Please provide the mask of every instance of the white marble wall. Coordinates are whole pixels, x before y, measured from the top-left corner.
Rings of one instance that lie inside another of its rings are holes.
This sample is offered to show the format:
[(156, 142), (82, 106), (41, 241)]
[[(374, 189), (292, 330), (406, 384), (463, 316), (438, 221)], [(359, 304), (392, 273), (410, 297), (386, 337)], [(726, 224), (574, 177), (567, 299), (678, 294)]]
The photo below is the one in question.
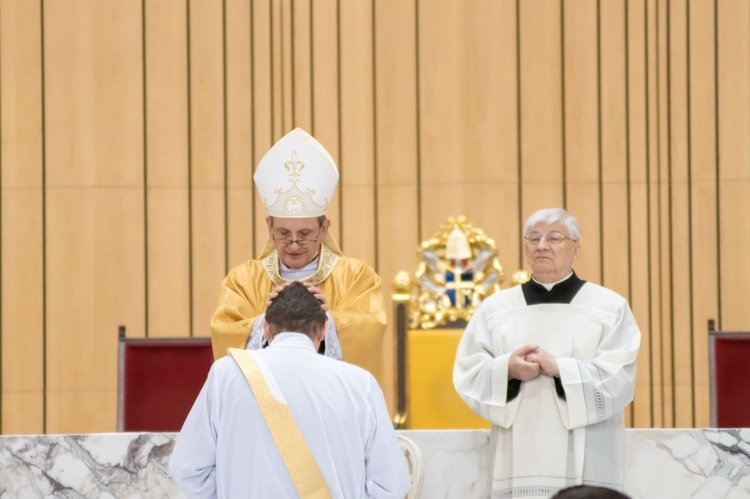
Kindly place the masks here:
[[(175, 434), (119, 434), (16, 436), (0, 436), (0, 499), (49, 497), (74, 498), (182, 498), (169, 475), (167, 464), (174, 442)], [(634, 499), (677, 499), (750, 498), (750, 430), (702, 430), (698, 429), (642, 430), (628, 430), (628, 453), (625, 488)], [(428, 499), (452, 498), (460, 499), (483, 498), (488, 496), (489, 431), (469, 430), (421, 431), (399, 432), (418, 444), (424, 457), (425, 474), (421, 497)]]
[[(627, 430), (628, 445), (625, 490), (634, 499), (705, 499), (724, 498), (731, 499), (750, 498), (750, 430), (653, 429)], [(425, 474), (422, 492), (422, 498), (436, 499), (488, 497), (489, 430), (458, 431), (402, 431), (401, 434), (415, 441), (423, 452)]]
[(167, 467), (174, 443), (174, 435), (160, 434), (135, 434), (122, 433), (118, 434), (15, 436), (0, 436), (0, 499), (48, 498), (162, 498), (183, 497), (172, 480)]

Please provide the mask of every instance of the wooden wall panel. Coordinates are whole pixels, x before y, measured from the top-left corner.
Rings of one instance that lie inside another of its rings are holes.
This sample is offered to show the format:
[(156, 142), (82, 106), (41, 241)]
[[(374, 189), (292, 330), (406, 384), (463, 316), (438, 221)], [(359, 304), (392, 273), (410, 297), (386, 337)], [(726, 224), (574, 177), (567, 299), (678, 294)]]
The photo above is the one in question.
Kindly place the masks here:
[(223, 34), (225, 29), (221, 2), (217, 0), (205, 0), (189, 3), (189, 28), (190, 134), (191, 240), (192, 311), (192, 336), (210, 336), (210, 318), (216, 304), (221, 281), (226, 273), (225, 195), (226, 175), (226, 163), (224, 151), (225, 124), (224, 91), (224, 51)]
[(651, 336), (651, 361), (653, 423), (654, 427), (663, 427), (665, 423), (663, 407), (664, 403), (664, 391), (662, 367), (661, 306), (660, 286), (661, 270), (660, 233), (658, 220), (659, 214), (658, 170), (659, 158), (659, 117), (658, 56), (657, 1), (647, 0), (645, 5), (646, 73), (647, 123), (647, 165), (646, 170), (648, 249), (649, 260), (648, 264), (650, 328), (656, 333)]
[[(449, 216), (463, 214), (497, 241), (507, 278), (525, 264), (519, 237), (522, 222), (536, 209), (563, 205), (581, 220), (585, 245), (577, 272), (628, 297), (643, 333), (635, 402), (625, 415), (634, 426), (703, 426), (708, 424), (707, 318), (718, 318), (720, 329), (747, 329), (750, 313), (742, 300), (750, 281), (744, 250), (750, 243), (750, 144), (750, 5), (741, 0), (584, 0), (356, 1), (329, 0), (145, 1), (90, 5), (82, 0), (27, 2), (0, 0), (0, 241), (2, 296), (0, 315), (2, 432), (114, 430), (116, 325), (126, 324), (129, 336), (206, 336), (220, 281), (227, 270), (258, 254), (266, 240), (265, 212), (252, 184), (252, 171), (273, 142), (297, 125), (316, 136), (338, 161), (342, 178), (329, 212), (335, 235), (348, 255), (366, 260), (380, 273), (389, 308), (392, 279), (398, 270), (415, 271), (417, 246)], [(389, 376), (383, 390), (393, 402), (392, 329), (383, 344)]]
[[(45, 359), (43, 346), (44, 338), (44, 298), (42, 237), (43, 225), (41, 187), (4, 187), (2, 193), (2, 287), (2, 416), (1, 427), (3, 434), (44, 433), (44, 385), (43, 368)], [(20, 163), (12, 159), (12, 155), (3, 150), (2, 161), (4, 171), (20, 164), (31, 166), (34, 162)], [(37, 160), (37, 168), (28, 168), (29, 173), (41, 173), (41, 162)]]
[(627, 21), (627, 66), (628, 108), (625, 115), (628, 119), (627, 136), (630, 201), (630, 232), (629, 236), (631, 253), (630, 268), (631, 289), (630, 304), (642, 334), (634, 399), (634, 410), (633, 427), (650, 427), (653, 423), (652, 351), (651, 316), (650, 264), (649, 229), (649, 188), (648, 184), (649, 152), (649, 95), (647, 25), (647, 1), (625, 2)]
[(564, 205), (580, 222), (583, 242), (581, 256), (575, 263), (576, 272), (583, 278), (601, 284), (601, 272), (600, 251), (601, 239), (600, 214), (601, 210), (600, 195), (600, 132), (599, 61), (598, 12), (596, 0), (579, 0), (574, 2), (560, 2), (562, 9), (561, 14), (563, 73), (562, 89), (563, 123), (559, 131), (564, 139), (562, 168), (564, 196)]
[[(45, 89), (47, 200), (47, 262), (48, 432), (106, 431), (115, 415), (116, 386), (115, 369), (102, 370), (98, 359), (115, 357), (117, 322), (131, 322), (137, 331), (143, 326), (143, 303), (139, 295), (143, 288), (142, 227), (143, 215), (140, 210), (121, 211), (122, 206), (131, 207), (143, 197), (141, 166), (142, 153), (140, 119), (141, 99), (140, 46), (131, 43), (131, 34), (139, 31), (141, 15), (138, 4), (103, 4), (92, 7), (80, 2), (51, 2), (45, 4)], [(89, 409), (70, 412), (80, 403)], [(71, 359), (75, 359), (77, 369), (70, 369)], [(125, 194), (117, 205), (118, 194)]]
[(284, 104), (284, 70), (285, 62), (283, 59), (283, 42), (284, 20), (282, 16), (282, 4), (283, 0), (270, 1), (270, 47), (269, 45), (271, 60), (271, 106), (272, 112), (271, 116), (272, 122), (271, 128), (273, 143), (285, 134), (286, 130), (283, 129)]
[[(252, 111), (253, 153), (252, 163), (253, 173), (265, 153), (274, 144), (273, 127), (273, 81), (272, 74), (273, 68), (271, 56), (272, 17), (269, 2), (258, 0), (251, 0), (251, 71), (253, 76), (252, 97), (253, 106)], [(268, 238), (268, 232), (265, 220), (266, 213), (259, 196), (255, 195), (253, 215), (253, 230), (255, 245), (253, 257), (260, 255)]]
[(689, 162), (687, 59), (687, 10), (685, 2), (668, 3), (667, 18), (668, 29), (667, 78), (669, 86), (668, 100), (669, 116), (668, 130), (669, 136), (669, 153), (668, 180), (670, 187), (668, 203), (671, 230), (670, 239), (671, 254), (669, 270), (671, 293), (670, 299), (672, 314), (672, 333), (670, 349), (673, 353), (674, 361), (675, 407), (675, 424), (679, 427), (692, 427), (694, 418), (694, 405), (692, 384), (693, 360), (693, 325), (691, 315), (677, 313), (678, 304), (684, 304), (690, 307), (692, 294), (690, 274), (684, 270), (689, 268), (692, 244), (689, 219), (692, 208), (688, 183), (691, 166)]
[[(420, 152), (424, 167), (420, 169), (421, 195), (421, 208), (424, 237), (430, 237), (449, 215), (465, 214), (471, 222), (478, 212), (478, 206), (472, 205), (461, 190), (462, 183), (478, 183), (477, 157), (471, 154), (463, 155), (462, 146), (466, 135), (462, 105), (465, 98), (449, 99), (448, 95), (465, 96), (463, 57), (466, 50), (466, 36), (462, 28), (465, 11), (461, 4), (447, 0), (431, 2), (430, 11), (419, 4), (418, 32), (420, 85), (419, 89), (421, 134)], [(458, 46), (459, 50), (451, 49)]]
[[(463, 28), (467, 51), (462, 69), (465, 88), (464, 93), (467, 103), (463, 112), (465, 129), (463, 163), (457, 166), (460, 170), (471, 168), (464, 190), (478, 188), (483, 194), (470, 197), (468, 203), (476, 206), (470, 221), (485, 231), (497, 244), (500, 263), (504, 266), (507, 286), (514, 272), (524, 267), (521, 240), (521, 219), (519, 197), (519, 161), (517, 85), (518, 71), (516, 17), (516, 2), (512, 0), (476, 0), (468, 4)], [(476, 150), (474, 158), (468, 154)]]
[[(92, 357), (94, 386), (100, 393), (92, 394), (92, 402), (102, 404), (91, 409), (96, 422), (96, 431), (111, 430), (111, 421), (116, 419), (117, 371), (114, 363), (103, 369), (99, 359), (117, 357), (117, 327), (124, 324), (131, 335), (140, 336), (145, 334), (145, 290), (144, 219), (143, 203), (144, 195), (143, 159), (144, 146), (143, 131), (143, 88), (142, 43), (133, 43), (133, 34), (142, 34), (142, 5), (135, 3), (115, 3), (109, 5), (103, 4), (95, 17), (96, 27), (91, 45), (94, 49), (91, 65), (98, 70), (93, 73), (95, 146), (93, 159), (96, 166), (96, 183), (93, 214), (95, 231), (93, 243), (94, 291), (95, 311), (93, 321), (95, 346)], [(89, 9), (87, 2), (82, 2), (80, 8)]]
[[(630, 167), (627, 138), (628, 117), (627, 96), (628, 88), (627, 68), (628, 64), (626, 48), (627, 40), (626, 30), (625, 1), (599, 3), (597, 28), (598, 50), (598, 92), (599, 96), (598, 117), (600, 186), (599, 197), (601, 206), (598, 223), (601, 227), (601, 240), (599, 264), (602, 284), (630, 300), (632, 296), (630, 284), (631, 260), (631, 227), (629, 189)], [(635, 418), (635, 410), (633, 405), (625, 411), (626, 424), (631, 427)]]
[[(585, 218), (596, 223), (600, 234), (600, 250), (594, 264), (600, 268), (592, 277), (598, 274), (602, 284), (631, 300), (630, 279), (630, 221), (628, 189), (629, 163), (627, 153), (627, 82), (626, 73), (627, 65), (624, 2), (606, 2), (597, 4), (596, 36), (597, 40), (597, 93), (598, 97), (597, 116), (598, 153), (596, 162), (600, 173), (596, 194), (592, 197), (599, 202), (601, 208), (593, 210), (599, 216)], [(634, 414), (632, 406), (625, 411), (626, 424), (632, 427)], [(587, 246), (592, 242), (587, 236)]]
[[(420, 57), (425, 69), (422, 73), (426, 91), (421, 93), (423, 129), (426, 135), (423, 148), (422, 205), (424, 237), (430, 237), (449, 216), (466, 215), (469, 222), (483, 229), (489, 236), (496, 239), (501, 256), (500, 260), (509, 275), (520, 267), (520, 237), (518, 187), (518, 146), (516, 92), (517, 88), (516, 19), (515, 3), (475, 1), (464, 5), (447, 2), (450, 7), (442, 10), (440, 25), (428, 28), (420, 41)], [(463, 53), (448, 62), (443, 55), (450, 52), (454, 38), (461, 40)], [(458, 102), (444, 97), (455, 91), (464, 98)]]
[(377, 169), (374, 140), (374, 111), (373, 80), (374, 75), (373, 46), (373, 12), (370, 0), (339, 2), (340, 58), (340, 103), (341, 156), (339, 160), (341, 204), (346, 210), (341, 220), (341, 245), (346, 255), (363, 260), (372, 266), (376, 266), (376, 227), (377, 221), (375, 184)]
[(191, 331), (190, 225), (189, 184), (188, 51), (188, 19), (186, 3), (179, 0), (147, 0), (144, 11), (144, 70), (145, 100), (144, 118), (145, 134), (146, 221), (147, 269), (147, 335), (151, 337), (170, 337), (189, 336)]
[(719, 237), (716, 222), (717, 218), (716, 173), (716, 138), (717, 128), (714, 72), (707, 69), (716, 67), (715, 54), (716, 42), (714, 1), (710, 0), (698, 0), (688, 3), (689, 57), (689, 75), (690, 145), (690, 179), (692, 208), (690, 217), (692, 236), (690, 270), (692, 282), (692, 306), (694, 371), (692, 380), (695, 392), (695, 427), (706, 427), (710, 425), (710, 408), (707, 318), (718, 318), (718, 265), (717, 242)]
[(239, 2), (230, 2), (225, 4), (226, 74), (226, 137), (227, 229), (226, 239), (227, 251), (227, 271), (243, 262), (256, 256), (253, 252), (253, 201), (255, 194), (253, 190), (252, 174), (254, 169), (253, 156), (254, 145), (252, 131), (253, 106), (252, 85), (250, 11), (250, 0)]
[[(417, 46), (417, 1), (385, 0), (373, 3), (374, 18), (373, 22), (375, 50), (374, 54), (375, 144), (377, 175), (377, 200), (378, 208), (376, 269), (381, 277), (389, 320), (392, 320), (391, 307), (392, 281), (397, 272), (404, 270), (413, 274), (416, 267), (416, 252), (420, 241), (419, 180), (420, 157), (418, 148), (420, 132), (418, 89), (419, 68)], [(386, 385), (383, 389), (392, 412), (395, 407), (393, 365), (393, 328), (388, 326), (383, 347)]]
[[(311, 22), (311, 33), (312, 105), (312, 134), (326, 149), (339, 167), (339, 175), (345, 175), (341, 168), (341, 133), (340, 122), (341, 112), (339, 98), (341, 92), (340, 67), (341, 48), (339, 42), (341, 26), (337, 19), (337, 0), (318, 0), (312, 3)], [(327, 211), (327, 217), (332, 221), (329, 231), (337, 242), (342, 242), (341, 233), (343, 227), (341, 209), (342, 184), (340, 182)], [(346, 247), (342, 247), (342, 251), (347, 252)]]
[(42, 80), (40, 4), (14, 2), (2, 0), (0, 4), (0, 203), (0, 281), (0, 363), (2, 384), (0, 388), (0, 432), (8, 434), (44, 432), (44, 332), (43, 189), (42, 121)]
[[(116, 403), (117, 381), (117, 371), (115, 363), (104, 370), (98, 359), (104, 358), (111, 359), (116, 358), (118, 326), (124, 325), (132, 336), (143, 337), (145, 328), (145, 306), (144, 293), (145, 285), (143, 188), (142, 184), (134, 187), (104, 187), (96, 189), (94, 201), (95, 207), (93, 214), (95, 227), (94, 250), (94, 292), (95, 299), (94, 334), (97, 347), (102, 349), (94, 360), (101, 372), (94, 376), (111, 399), (107, 405), (107, 413), (99, 417), (116, 416), (113, 410)], [(142, 128), (135, 127), (121, 130), (123, 140), (129, 140), (134, 146), (142, 140)], [(134, 158), (137, 165), (112, 162), (111, 167), (139, 171), (142, 157)], [(141, 99), (140, 88), (133, 84), (134, 93), (130, 95), (122, 91), (123, 99), (135, 101)], [(141, 105), (132, 105), (133, 114), (140, 114)], [(105, 432), (110, 427), (106, 424), (100, 427)], [(132, 72), (140, 79), (138, 71)]]
[(750, 323), (750, 310), (742, 297), (750, 294), (750, 268), (747, 264), (747, 246), (750, 242), (750, 224), (731, 222), (747, 212), (750, 201), (747, 185), (750, 176), (750, 74), (750, 3), (739, 0), (721, 1), (718, 6), (718, 70), (719, 162), (718, 166), (720, 206), (719, 216), (720, 232), (721, 289), (721, 315), (720, 328), (727, 330), (747, 330)]
[(279, 9), (281, 30), (279, 38), (280, 39), (281, 71), (281, 90), (280, 94), (281, 106), (281, 111), (280, 130), (282, 134), (294, 129), (293, 105), (292, 107), (294, 87), (293, 79), (294, 75), (293, 30), (293, 16), (292, 16), (294, 0), (281, 0)]
[(521, 195), (520, 205), (523, 220), (539, 209), (563, 205), (563, 143), (561, 126), (563, 122), (562, 113), (561, 8), (559, 0), (527, 0), (518, 3), (520, 68), (520, 115)]
[(293, 61), (292, 68), (292, 98), (291, 103), (294, 127), (300, 127), (312, 134), (313, 118), (313, 108), (312, 93), (313, 89), (312, 78), (312, 60), (311, 53), (312, 47), (311, 24), (311, 2), (307, 0), (292, 0), (291, 8), (292, 52)]

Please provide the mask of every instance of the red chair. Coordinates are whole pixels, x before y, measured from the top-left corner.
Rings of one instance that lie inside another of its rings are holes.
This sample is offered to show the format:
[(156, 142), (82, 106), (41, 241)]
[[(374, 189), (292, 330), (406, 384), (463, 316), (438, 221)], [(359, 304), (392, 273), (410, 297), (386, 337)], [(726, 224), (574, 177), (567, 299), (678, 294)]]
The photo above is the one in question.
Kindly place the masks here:
[(210, 338), (125, 338), (125, 326), (119, 327), (118, 403), (118, 431), (131, 432), (175, 432), (179, 431), (206, 379), (213, 360)]
[(719, 428), (745, 428), (750, 427), (750, 382), (750, 332), (728, 332), (715, 330), (715, 323), (712, 318), (708, 322), (710, 377), (711, 427)]

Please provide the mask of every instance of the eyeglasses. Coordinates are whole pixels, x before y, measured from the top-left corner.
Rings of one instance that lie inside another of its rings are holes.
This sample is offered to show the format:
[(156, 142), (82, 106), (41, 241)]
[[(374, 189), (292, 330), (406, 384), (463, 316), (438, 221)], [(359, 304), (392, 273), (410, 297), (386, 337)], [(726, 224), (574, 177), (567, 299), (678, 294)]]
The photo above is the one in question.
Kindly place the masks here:
[(273, 231), (272, 236), (273, 241), (284, 245), (289, 246), (294, 243), (301, 247), (308, 246), (317, 242), (318, 239), (323, 228), (321, 228), (315, 238), (311, 239), (306, 237), (302, 237), (298, 239), (294, 240), (289, 238), (288, 236), (286, 237), (277, 236), (275, 231)]
[(573, 242), (578, 242), (577, 240), (573, 239), (562, 234), (556, 231), (548, 233), (544, 235), (538, 232), (533, 232), (524, 237), (528, 245), (537, 245), (544, 239), (549, 245), (553, 246), (557, 246), (561, 244), (566, 240), (569, 240)]

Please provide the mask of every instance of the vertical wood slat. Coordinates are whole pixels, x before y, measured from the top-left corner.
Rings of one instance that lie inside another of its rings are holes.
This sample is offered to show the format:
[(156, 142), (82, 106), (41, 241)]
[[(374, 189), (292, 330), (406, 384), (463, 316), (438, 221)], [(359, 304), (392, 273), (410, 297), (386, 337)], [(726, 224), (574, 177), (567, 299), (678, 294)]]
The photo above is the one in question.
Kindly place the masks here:
[[(627, 70), (628, 64), (626, 45), (627, 41), (625, 10), (625, 1), (619, 2), (598, 2), (597, 36), (598, 83), (599, 106), (598, 113), (598, 132), (600, 140), (598, 163), (600, 171), (600, 205), (599, 223), (602, 229), (599, 261), (602, 284), (632, 301), (633, 294), (630, 283), (632, 252), (629, 188), (630, 163), (627, 152), (628, 102), (627, 98), (628, 86)], [(626, 423), (632, 427), (634, 416), (634, 409), (625, 411)]]
[(372, 39), (372, 9), (370, 0), (339, 1), (340, 57), (340, 79), (341, 85), (340, 108), (341, 156), (338, 163), (342, 176), (338, 188), (341, 193), (341, 206), (347, 207), (340, 222), (342, 231), (341, 246), (346, 249), (346, 255), (369, 262), (371, 266), (376, 266), (376, 244), (375, 239), (377, 215), (375, 206), (377, 166), (375, 162), (373, 104), (373, 73), (374, 69)]
[(520, 95), (521, 173), (521, 213), (523, 221), (537, 209), (563, 205), (563, 167), (562, 114), (561, 33), (561, 6), (558, 0), (525, 0), (518, 3), (520, 24), (519, 42), (520, 58)]
[(476, 206), (469, 206), (462, 182), (477, 183), (476, 166), (465, 160), (462, 149), (463, 133), (462, 99), (445, 99), (447, 95), (463, 95), (464, 89), (462, 58), (466, 44), (462, 27), (464, 22), (465, 10), (461, 4), (446, 0), (433, 3), (434, 11), (428, 14), (420, 3), (418, 37), (421, 85), (419, 89), (420, 104), (421, 140), (420, 146), (423, 164), (430, 166), (421, 170), (421, 209), (423, 226), (426, 230), (424, 237), (431, 237), (433, 232), (445, 221), (446, 217), (458, 211), (472, 219)]
[[(312, 87), (312, 127), (315, 137), (326, 149), (339, 167), (340, 181), (326, 214), (331, 223), (329, 231), (337, 242), (342, 243), (342, 239), (341, 188), (347, 174), (342, 168), (340, 134), (339, 119), (341, 111), (339, 101), (340, 88), (339, 69), (340, 56), (338, 42), (340, 26), (337, 19), (337, 5), (339, 0), (318, 0), (312, 2), (311, 51)], [(347, 247), (341, 246), (342, 251), (347, 252)]]
[(292, 80), (292, 99), (291, 103), (293, 124), (294, 127), (300, 127), (309, 133), (313, 133), (312, 69), (313, 63), (311, 56), (312, 46), (311, 23), (311, 2), (307, 0), (292, 0), (291, 10), (292, 50), (293, 63), (291, 69), (293, 73)]
[(661, 427), (665, 426), (664, 410), (663, 353), (661, 332), (663, 327), (661, 320), (662, 313), (660, 292), (661, 264), (659, 213), (659, 151), (660, 128), (659, 89), (659, 63), (658, 59), (659, 35), (656, 0), (647, 0), (646, 4), (647, 86), (647, 174), (647, 205), (648, 214), (647, 221), (649, 249), (648, 253), (649, 299), (649, 317), (651, 330), (655, 332), (651, 337), (651, 363), (653, 414), (654, 426)]
[(691, 166), (689, 162), (688, 108), (687, 65), (687, 11), (685, 2), (671, 3), (668, 10), (668, 51), (669, 91), (668, 95), (669, 117), (669, 203), (671, 257), (669, 270), (671, 294), (670, 298), (673, 330), (670, 348), (674, 358), (674, 369), (675, 425), (679, 427), (690, 427), (694, 425), (694, 404), (692, 388), (693, 356), (693, 332), (690, 314), (681, 314), (676, 310), (683, 305), (692, 310), (690, 273), (685, 271), (690, 265), (691, 236), (689, 229), (690, 204), (688, 182)]
[(632, 426), (649, 427), (653, 425), (652, 386), (652, 342), (650, 316), (651, 301), (649, 264), (648, 185), (648, 147), (649, 141), (648, 84), (647, 35), (646, 16), (647, 0), (639, 2), (626, 1), (627, 14), (628, 60), (627, 72), (628, 80), (629, 126), (627, 130), (630, 183), (630, 232), (629, 236), (631, 252), (630, 268), (631, 286), (630, 304), (642, 334), (642, 339), (638, 359), (638, 366), (634, 404), (635, 413)]
[[(460, 163), (452, 167), (461, 172), (467, 168), (467, 175), (461, 179), (463, 202), (472, 208), (457, 210), (470, 216), (469, 221), (481, 228), (496, 242), (499, 250), (499, 259), (505, 270), (505, 286), (509, 283), (513, 272), (520, 269), (518, 264), (522, 255), (519, 224), (518, 167), (517, 90), (518, 66), (516, 56), (516, 2), (512, 0), (484, 0), (473, 2), (467, 11), (462, 31), (468, 53), (462, 68), (463, 94), (467, 100), (462, 115), (464, 132), (460, 142), (465, 144)], [(446, 215), (456, 215), (456, 211)]]
[(44, 335), (43, 188), (42, 125), (41, 7), (38, 2), (21, 3), (2, 0), (0, 4), (0, 197), (2, 204), (0, 226), (0, 276), (2, 284), (0, 295), (0, 350), (1, 356), (0, 431), (5, 434), (43, 433), (44, 381), (43, 349)]
[(716, 88), (714, 75), (716, 39), (714, 29), (715, 17), (713, 0), (698, 0), (690, 2), (688, 26), (689, 40), (689, 108), (691, 117), (689, 125), (691, 168), (690, 188), (693, 208), (691, 212), (692, 236), (690, 270), (692, 278), (693, 307), (692, 320), (695, 368), (692, 379), (695, 391), (696, 427), (706, 427), (710, 426), (709, 368), (708, 337), (705, 319), (718, 317), (718, 301), (716, 291), (718, 287), (716, 242), (719, 238), (716, 223), (716, 129), (717, 125), (715, 103)]
[(217, 1), (189, 2), (190, 15), (189, 38), (190, 119), (191, 161), (191, 254), (193, 298), (192, 303), (192, 336), (210, 336), (210, 320), (219, 292), (219, 284), (226, 273), (225, 250), (226, 241), (224, 211), (225, 186), (224, 127), (224, 62), (223, 33), (225, 29), (221, 2)]
[(659, 287), (659, 294), (661, 302), (661, 326), (662, 368), (664, 395), (665, 424), (670, 427), (675, 425), (676, 410), (674, 350), (674, 305), (672, 300), (673, 278), (670, 254), (673, 249), (673, 230), (671, 214), (672, 200), (670, 183), (672, 171), (671, 125), (669, 117), (672, 109), (671, 90), (669, 20), (669, 2), (665, 0), (657, 0), (658, 53), (658, 67), (657, 71), (659, 96), (658, 105), (660, 115), (659, 130), (657, 175), (658, 209), (658, 234), (660, 254), (659, 270), (660, 274)]
[(582, 257), (574, 263), (576, 272), (593, 282), (602, 283), (600, 259), (601, 232), (600, 225), (600, 184), (601, 180), (599, 159), (600, 151), (599, 54), (599, 17), (597, 0), (585, 0), (576, 2), (561, 2), (563, 24), (563, 87), (562, 102), (564, 106), (562, 129), (564, 133), (564, 177), (565, 207), (578, 218), (582, 229)]
[(294, 85), (292, 80), (294, 71), (293, 70), (294, 60), (292, 38), (293, 29), (292, 20), (292, 8), (293, 0), (281, 0), (279, 6), (279, 23), (280, 29), (279, 38), (280, 85), (281, 89), (280, 94), (281, 107), (279, 125), (280, 134), (283, 134), (294, 129), (293, 122), (293, 114), (292, 98)]
[(256, 256), (253, 252), (253, 192), (252, 175), (254, 167), (253, 158), (252, 115), (253, 111), (251, 51), (250, 0), (225, 2), (226, 83), (226, 128), (225, 132), (227, 172), (227, 218), (226, 222), (227, 266), (228, 270)]
[(286, 82), (284, 76), (285, 72), (284, 49), (284, 19), (282, 15), (282, 8), (283, 0), (272, 0), (270, 3), (270, 37), (271, 83), (271, 124), (272, 142), (279, 140), (288, 130), (283, 128), (285, 105), (284, 96)]
[(719, 231), (720, 242), (721, 280), (721, 328), (727, 330), (747, 330), (750, 323), (750, 311), (744, 298), (750, 293), (750, 269), (747, 263), (747, 249), (750, 245), (750, 228), (745, 219), (750, 210), (750, 127), (750, 45), (750, 4), (741, 0), (718, 1), (718, 84), (719, 154), (718, 179), (720, 196)]
[[(419, 222), (418, 207), (420, 202), (418, 184), (420, 164), (418, 150), (418, 93), (417, 82), (419, 67), (417, 49), (417, 1), (387, 0), (373, 0), (374, 86), (374, 144), (377, 161), (377, 203), (379, 208), (376, 239), (380, 256), (376, 269), (381, 277), (387, 312), (390, 322), (392, 309), (391, 290), (393, 277), (401, 270), (412, 271), (416, 262), (415, 252), (418, 244)], [(394, 409), (393, 342), (393, 328), (388, 326), (383, 347), (386, 386), (384, 390), (390, 409)], [(391, 74), (398, 74), (399, 78), (390, 78)]]
[[(266, 151), (273, 145), (273, 82), (271, 53), (272, 19), (269, 1), (251, 0), (251, 50), (253, 93), (252, 129), (254, 150), (254, 158), (252, 158), (253, 173)], [(253, 215), (253, 231), (255, 243), (253, 257), (260, 255), (268, 237), (268, 232), (265, 220), (265, 212), (262, 201), (256, 194), (254, 198)]]
[(190, 296), (188, 169), (189, 157), (188, 86), (187, 3), (181, 0), (146, 0), (144, 15), (145, 112), (144, 121), (146, 141), (145, 161), (147, 198), (146, 203), (147, 232), (146, 237), (148, 267), (147, 286), (148, 308), (147, 327), (148, 337), (180, 337), (189, 335), (191, 319)]

